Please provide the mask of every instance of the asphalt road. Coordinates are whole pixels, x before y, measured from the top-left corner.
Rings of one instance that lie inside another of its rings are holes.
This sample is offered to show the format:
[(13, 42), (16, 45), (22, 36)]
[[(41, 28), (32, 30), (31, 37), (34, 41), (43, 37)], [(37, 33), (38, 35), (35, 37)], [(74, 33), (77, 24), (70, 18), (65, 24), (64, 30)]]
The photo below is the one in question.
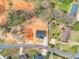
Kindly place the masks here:
[(50, 48), (47, 46), (39, 45), (27, 44), (17, 44), (13, 45), (5, 44), (0, 44), (0, 48), (2, 49), (6, 48), (4, 49), (13, 48), (18, 48), (22, 47), (27, 48), (40, 48), (48, 50), (49, 52), (56, 53), (58, 55), (69, 59), (73, 57), (74, 55), (70, 52), (65, 52), (60, 50), (56, 48)]

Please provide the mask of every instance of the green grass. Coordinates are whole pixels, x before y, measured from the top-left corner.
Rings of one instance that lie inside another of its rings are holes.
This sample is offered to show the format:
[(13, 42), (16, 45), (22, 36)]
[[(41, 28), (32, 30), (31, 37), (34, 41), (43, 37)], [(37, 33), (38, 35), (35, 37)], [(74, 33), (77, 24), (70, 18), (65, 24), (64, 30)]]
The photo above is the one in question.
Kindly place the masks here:
[(67, 51), (69, 48), (69, 46), (60, 44), (57, 44), (55, 47), (63, 51)]
[(77, 51), (78, 46), (75, 45), (73, 46), (61, 44), (57, 44), (55, 47), (65, 52), (68, 52), (69, 51), (73, 53), (74, 55)]
[(24, 22), (26, 19), (26, 12), (24, 10), (20, 10), (16, 11), (17, 10), (12, 10), (10, 11), (9, 11), (8, 15), (9, 17), (8, 18), (7, 25), (5, 26), (10, 27), (15, 26), (20, 24)]
[(71, 3), (67, 4), (57, 1), (56, 6), (56, 7), (60, 9), (68, 12), (70, 8)]
[(75, 45), (71, 47), (70, 46), (69, 51), (70, 51), (74, 53), (75, 54), (77, 52), (78, 46)]
[(72, 27), (74, 31), (79, 31), (79, 22), (75, 22), (77, 23), (73, 24), (73, 27)]
[(57, 23), (61, 23), (65, 24), (66, 20), (65, 22), (65, 19), (57, 19), (56, 21)]
[(67, 5), (68, 4), (72, 2), (72, 0), (57, 0)]
[(0, 52), (1, 55), (6, 56), (8, 53), (8, 51), (4, 49)]
[[(55, 3), (55, 7), (67, 12), (69, 11), (71, 4), (71, 0), (63, 0), (63, 2), (62, 2), (59, 0), (49, 0), (50, 3)], [(53, 5), (52, 4), (52, 6), (53, 6)]]
[(79, 31), (72, 31), (70, 36), (70, 40), (74, 41), (79, 42)]

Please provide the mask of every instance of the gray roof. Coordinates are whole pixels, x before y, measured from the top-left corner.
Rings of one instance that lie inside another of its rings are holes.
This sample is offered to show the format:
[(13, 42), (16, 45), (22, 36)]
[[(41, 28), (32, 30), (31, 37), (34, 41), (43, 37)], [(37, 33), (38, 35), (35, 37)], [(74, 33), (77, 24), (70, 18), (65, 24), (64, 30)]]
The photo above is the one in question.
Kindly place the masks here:
[(69, 27), (65, 27), (64, 30), (61, 30), (61, 40), (63, 41), (67, 41), (69, 38), (71, 32), (71, 28)]

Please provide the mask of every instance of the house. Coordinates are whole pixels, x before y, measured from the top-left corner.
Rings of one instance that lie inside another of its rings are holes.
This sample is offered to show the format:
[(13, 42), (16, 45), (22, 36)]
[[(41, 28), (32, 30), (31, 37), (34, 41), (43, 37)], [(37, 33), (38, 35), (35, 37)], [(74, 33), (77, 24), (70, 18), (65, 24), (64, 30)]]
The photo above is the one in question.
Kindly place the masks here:
[(64, 42), (68, 42), (69, 36), (70, 38), (71, 31), (71, 27), (67, 26), (68, 27), (63, 27), (61, 30), (61, 39), (60, 40)]
[(71, 5), (70, 12), (69, 11), (69, 15), (70, 17), (73, 13), (75, 15), (77, 12), (78, 7), (77, 3), (73, 2)]
[(47, 22), (42, 20), (43, 19), (33, 18), (29, 20), (28, 20), (25, 25), (23, 29), (24, 31), (24, 37), (26, 42), (29, 41), (33, 43), (34, 44), (42, 44), (43, 42), (44, 37), (48, 37), (48, 23)]
[(69, 19), (67, 20), (72, 20), (68, 22), (72, 22), (76, 17), (76, 16), (78, 9), (78, 4), (75, 2), (74, 1), (71, 5), (71, 6), (68, 16)]

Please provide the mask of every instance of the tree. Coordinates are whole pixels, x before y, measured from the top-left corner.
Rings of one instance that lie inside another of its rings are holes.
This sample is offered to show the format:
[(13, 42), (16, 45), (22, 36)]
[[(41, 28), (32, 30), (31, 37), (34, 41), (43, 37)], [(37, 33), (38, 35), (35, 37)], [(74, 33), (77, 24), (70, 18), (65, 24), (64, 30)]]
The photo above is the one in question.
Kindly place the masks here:
[(8, 15), (9, 17), (8, 18), (7, 27), (10, 27), (21, 24), (22, 23), (26, 20), (26, 16), (27, 16), (26, 12), (22, 10), (13, 10), (9, 11)]
[(42, 18), (46, 20), (49, 18), (50, 18), (50, 13), (51, 15), (50, 11), (51, 13), (49, 3), (47, 0), (38, 0), (38, 3), (36, 7), (35, 8), (35, 14), (40, 18)]
[(79, 22), (75, 22), (77, 23), (73, 24), (72, 28), (74, 29), (72, 30), (79, 31)]

